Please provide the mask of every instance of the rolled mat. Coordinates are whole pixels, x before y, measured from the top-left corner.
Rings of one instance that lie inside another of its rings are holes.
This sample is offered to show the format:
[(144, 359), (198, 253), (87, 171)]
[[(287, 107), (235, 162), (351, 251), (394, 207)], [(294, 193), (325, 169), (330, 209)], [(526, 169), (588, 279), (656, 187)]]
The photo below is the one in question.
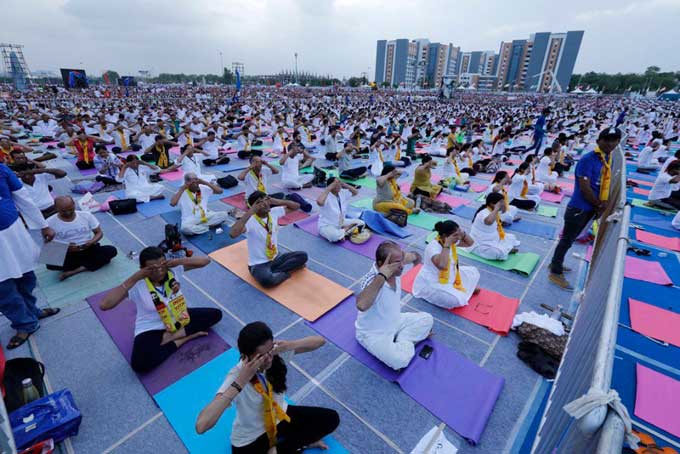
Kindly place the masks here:
[[(222, 202), (235, 207), (241, 210), (246, 211), (248, 210), (245, 200), (245, 193), (240, 193), (224, 198), (220, 199)], [(285, 216), (278, 218), (278, 225), (285, 226), (297, 222), (310, 216), (303, 212), (298, 210), (287, 214)]]
[[(410, 364), (404, 369), (396, 371), (388, 367), (368, 352), (356, 341), (354, 324), (357, 314), (355, 297), (350, 297), (315, 323), (309, 323), (309, 326), (360, 362), (385, 379), (399, 384), (404, 392), (472, 444), (478, 444), (504, 384), (504, 379), (485, 370), (473, 362), (434, 339), (425, 340), (416, 346), (416, 353)], [(420, 349), (427, 345), (432, 346), (433, 352), (429, 359), (424, 359), (419, 356)]]
[(388, 236), (393, 236), (402, 239), (411, 236), (412, 234), (406, 230), (398, 226), (394, 223), (386, 219), (381, 213), (368, 209), (363, 211), (360, 217), (366, 224), (369, 229), (381, 235)]
[(233, 273), (277, 302), (309, 321), (314, 321), (352, 294), (350, 290), (306, 268), (303, 268), (292, 273), (290, 278), (274, 288), (265, 288), (259, 285), (251, 275), (248, 269), (248, 256), (247, 241), (242, 241), (233, 245), (216, 251), (210, 254), (211, 258)]
[[(152, 396), (156, 394), (224, 352), (229, 348), (228, 344), (219, 336), (210, 329), (208, 336), (197, 338), (185, 344), (164, 362), (150, 372), (143, 374), (137, 374), (142, 384)], [(116, 308), (106, 311), (100, 310), (99, 303), (107, 291), (90, 296), (86, 300), (103, 326), (127, 361), (130, 362), (133, 347), (136, 310), (135, 303), (128, 299), (123, 300)]]
[[(231, 348), (204, 365), (154, 396), (154, 398), (167, 419), (185, 446), (188, 452), (206, 454), (225, 454), (231, 452), (230, 436), (236, 412), (234, 405), (227, 408), (213, 428), (205, 433), (200, 435), (196, 433), (195, 424), (200, 411), (211, 402), (229, 370), (236, 366), (240, 359), (238, 350)], [(330, 449), (324, 452), (318, 449), (304, 450), (305, 454), (344, 454), (349, 453), (331, 436), (324, 438)]]
[[(334, 244), (361, 255), (375, 260), (375, 253), (378, 247), (387, 238), (373, 234), (369, 240), (362, 244), (355, 244), (350, 241), (346, 240), (341, 241)], [(314, 216), (295, 223), (294, 225), (304, 231), (312, 235), (319, 237), (318, 222), (318, 216)]]
[[(505, 336), (509, 333), (513, 319), (517, 311), (520, 301), (486, 289), (480, 289), (479, 293), (472, 296), (466, 306), (450, 309), (450, 312), (487, 328), (491, 331), (501, 335)], [(412, 293), (413, 284), (418, 273), (422, 267), (422, 263), (412, 268), (401, 277), (402, 289), (408, 293)]]
[[(240, 236), (236, 238), (231, 238), (229, 234), (229, 226), (223, 224), (223, 231), (220, 235), (216, 233), (216, 228), (211, 228), (210, 231), (202, 234), (189, 236), (183, 234), (184, 238), (192, 245), (196, 247), (206, 254), (208, 254), (214, 251), (233, 244), (244, 239), (244, 237)], [(173, 211), (171, 212), (161, 214), (161, 217), (169, 224), (181, 224), (181, 213), (178, 211)]]

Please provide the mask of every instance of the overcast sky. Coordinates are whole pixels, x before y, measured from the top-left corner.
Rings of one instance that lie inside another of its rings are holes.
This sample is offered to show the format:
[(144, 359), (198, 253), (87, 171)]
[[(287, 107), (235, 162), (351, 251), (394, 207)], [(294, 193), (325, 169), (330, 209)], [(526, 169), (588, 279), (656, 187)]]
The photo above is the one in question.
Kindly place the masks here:
[(586, 30), (575, 71), (642, 72), (647, 66), (658, 65), (664, 70), (680, 71), (680, 24), (680, 0), (484, 0), (460, 1), (444, 0), (49, 0), (0, 0), (0, 8), (3, 18), (0, 28), (0, 42), (21, 43), (31, 70), (57, 70), (61, 67), (82, 67), (96, 76), (107, 69), (133, 75), (143, 68), (153, 72), (220, 73), (220, 50), (227, 68), (234, 61), (244, 62), (246, 74), (266, 74), (294, 68), (294, 53), (298, 51), (298, 69), (338, 76), (358, 75), (364, 70), (374, 75), (376, 39), (427, 38), (434, 42), (452, 43), (466, 50), (498, 50), (501, 40), (523, 39), (538, 31)]

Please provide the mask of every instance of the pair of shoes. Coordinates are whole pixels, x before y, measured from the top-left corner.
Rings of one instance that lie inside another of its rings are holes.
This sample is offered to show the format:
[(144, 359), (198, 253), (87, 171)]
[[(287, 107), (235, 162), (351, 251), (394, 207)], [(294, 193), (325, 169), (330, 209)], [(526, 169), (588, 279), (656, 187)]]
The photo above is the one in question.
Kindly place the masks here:
[(565, 290), (573, 290), (572, 286), (566, 278), (565, 278), (563, 273), (561, 274), (557, 274), (550, 272), (548, 277), (551, 282), (556, 285)]

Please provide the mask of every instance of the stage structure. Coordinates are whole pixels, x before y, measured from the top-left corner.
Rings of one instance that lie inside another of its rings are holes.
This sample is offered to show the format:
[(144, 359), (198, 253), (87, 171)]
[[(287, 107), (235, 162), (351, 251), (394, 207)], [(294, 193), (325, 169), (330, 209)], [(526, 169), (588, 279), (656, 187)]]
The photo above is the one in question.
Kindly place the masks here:
[(0, 53), (2, 54), (2, 58), (4, 70), (7, 75), (12, 78), (16, 89), (19, 90), (24, 90), (30, 83), (32, 77), (22, 51), (23, 45), (4, 43), (0, 43)]
[(245, 73), (244, 68), (244, 63), (240, 62), (232, 62), (232, 66), (231, 70), (235, 77), (237, 70), (242, 78), (243, 77)]

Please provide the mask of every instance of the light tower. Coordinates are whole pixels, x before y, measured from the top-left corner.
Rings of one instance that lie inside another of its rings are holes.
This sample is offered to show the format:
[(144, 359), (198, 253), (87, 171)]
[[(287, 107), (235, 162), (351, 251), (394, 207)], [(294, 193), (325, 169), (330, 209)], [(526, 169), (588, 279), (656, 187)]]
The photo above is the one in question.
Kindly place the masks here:
[(0, 52), (2, 55), (4, 69), (7, 75), (13, 79), (16, 90), (24, 90), (30, 82), (32, 76), (25, 60), (22, 49), (23, 45), (3, 43), (0, 46)]

